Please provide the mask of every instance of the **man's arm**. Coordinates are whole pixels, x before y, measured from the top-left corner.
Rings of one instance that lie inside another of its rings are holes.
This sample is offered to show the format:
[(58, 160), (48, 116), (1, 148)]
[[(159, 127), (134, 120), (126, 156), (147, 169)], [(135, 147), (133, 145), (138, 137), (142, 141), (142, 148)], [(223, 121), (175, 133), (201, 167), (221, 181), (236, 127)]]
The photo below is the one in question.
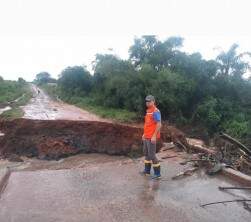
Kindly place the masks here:
[(156, 142), (157, 135), (161, 128), (161, 121), (158, 121), (156, 127), (155, 131), (151, 139), (151, 142)]
[(156, 142), (157, 135), (159, 132), (161, 128), (161, 115), (159, 111), (157, 112), (155, 112), (154, 115), (154, 119), (157, 123), (155, 131), (151, 139), (151, 142)]

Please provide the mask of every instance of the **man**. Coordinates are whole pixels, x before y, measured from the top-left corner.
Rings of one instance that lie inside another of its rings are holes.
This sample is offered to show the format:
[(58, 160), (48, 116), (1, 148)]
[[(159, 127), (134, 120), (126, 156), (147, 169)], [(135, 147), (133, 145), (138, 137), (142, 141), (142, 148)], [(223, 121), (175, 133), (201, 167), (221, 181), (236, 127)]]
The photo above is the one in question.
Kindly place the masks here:
[(145, 168), (143, 172), (144, 175), (150, 175), (151, 169), (152, 164), (153, 166), (154, 174), (153, 179), (159, 179), (161, 178), (160, 169), (160, 164), (156, 156), (156, 145), (157, 141), (160, 137), (161, 121), (161, 114), (159, 110), (157, 108), (155, 104), (155, 100), (154, 96), (150, 95), (148, 95), (145, 99), (147, 109), (146, 111), (144, 127), (144, 133), (142, 137), (143, 143), (143, 150), (145, 157)]

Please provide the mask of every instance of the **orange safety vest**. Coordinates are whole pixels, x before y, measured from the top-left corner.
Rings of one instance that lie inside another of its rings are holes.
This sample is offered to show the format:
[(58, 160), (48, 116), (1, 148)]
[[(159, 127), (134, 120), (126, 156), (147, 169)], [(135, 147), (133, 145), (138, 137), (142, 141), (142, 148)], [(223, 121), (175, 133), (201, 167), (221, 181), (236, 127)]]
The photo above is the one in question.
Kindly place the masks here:
[[(157, 111), (159, 111), (156, 106), (154, 106), (152, 107), (147, 109), (145, 117), (144, 130), (144, 137), (147, 139), (151, 139), (156, 129), (157, 123), (154, 119), (153, 117), (153, 113)], [(158, 132), (157, 137), (159, 140), (160, 136), (160, 132)]]

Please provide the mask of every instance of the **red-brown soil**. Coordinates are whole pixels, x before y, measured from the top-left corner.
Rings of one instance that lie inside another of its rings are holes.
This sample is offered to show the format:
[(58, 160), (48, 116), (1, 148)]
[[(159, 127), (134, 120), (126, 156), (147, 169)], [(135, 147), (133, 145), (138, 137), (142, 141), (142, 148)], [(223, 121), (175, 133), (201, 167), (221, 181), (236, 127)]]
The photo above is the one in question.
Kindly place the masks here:
[[(141, 137), (143, 131), (141, 127), (137, 127), (113, 123), (104, 122), (88, 121), (53, 120), (39, 120), (18, 119), (10, 121), (0, 121), (0, 131), (4, 133), (4, 136), (0, 137), (0, 157), (7, 158), (14, 154), (21, 156), (21, 155), (29, 157), (35, 156), (41, 159), (57, 159), (82, 152), (83, 153), (105, 153), (115, 155), (126, 155), (130, 153), (141, 153)], [(184, 134), (175, 128), (173, 127), (164, 127), (162, 131), (162, 141), (177, 141), (175, 140), (185, 141)]]

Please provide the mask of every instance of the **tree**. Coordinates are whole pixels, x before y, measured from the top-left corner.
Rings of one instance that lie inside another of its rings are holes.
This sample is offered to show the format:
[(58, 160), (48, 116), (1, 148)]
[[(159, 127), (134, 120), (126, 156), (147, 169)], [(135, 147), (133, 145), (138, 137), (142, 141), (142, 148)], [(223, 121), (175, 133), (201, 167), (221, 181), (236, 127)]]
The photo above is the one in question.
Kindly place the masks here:
[(18, 80), (19, 83), (22, 84), (26, 83), (26, 81), (21, 77), (19, 77)]
[(61, 89), (61, 90), (65, 91), (66, 94), (71, 95), (71, 94), (76, 95), (86, 94), (90, 92), (92, 84), (92, 78), (90, 74), (84, 67), (80, 66), (74, 66), (72, 67), (68, 67), (62, 71), (59, 77), (58, 84)]
[(250, 52), (246, 52), (238, 54), (237, 51), (238, 47), (240, 47), (236, 44), (233, 44), (227, 52), (222, 52), (217, 56), (216, 60), (219, 64), (219, 74), (224, 76), (229, 75), (238, 77), (242, 77), (247, 71), (249, 69), (250, 71), (250, 67), (249, 63), (244, 61), (243, 58), (245, 55), (251, 56)]
[(51, 77), (51, 75), (47, 72), (41, 72), (37, 74), (36, 77), (35, 81), (38, 85), (48, 83), (50, 81)]
[(166, 40), (167, 41), (162, 42), (158, 40), (156, 36), (152, 35), (145, 35), (147, 36), (142, 36), (142, 38), (136, 38), (134, 41), (134, 45), (131, 46), (129, 50), (130, 58), (130, 59), (135, 66), (139, 68), (143, 64), (148, 64), (152, 65), (154, 69), (158, 71), (162, 69), (163, 68), (167, 68), (170, 64), (169, 62), (172, 57), (176, 55), (177, 49), (181, 47), (183, 43), (183, 39), (180, 37), (171, 37)]
[(123, 60), (118, 57), (114, 55), (108, 54), (97, 54), (96, 57), (95, 62), (94, 60), (93, 65), (94, 75), (99, 74), (103, 76), (107, 77), (111, 75), (125, 75), (130, 72), (134, 72), (134, 69), (132, 65), (129, 61)]

